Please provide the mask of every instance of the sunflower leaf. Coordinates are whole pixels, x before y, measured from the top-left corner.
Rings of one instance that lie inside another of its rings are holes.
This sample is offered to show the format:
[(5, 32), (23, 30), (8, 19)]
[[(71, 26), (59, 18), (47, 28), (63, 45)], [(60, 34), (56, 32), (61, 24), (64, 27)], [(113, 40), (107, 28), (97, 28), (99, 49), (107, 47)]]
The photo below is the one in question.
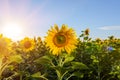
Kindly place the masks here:
[(83, 78), (84, 74), (79, 72), (75, 72), (73, 73), (72, 74), (72, 75), (80, 78)]
[(62, 70), (62, 67), (58, 66), (52, 67), (54, 66), (50, 67), (56, 70), (60, 70), (58, 71)]
[(40, 74), (42, 73), (38, 72), (33, 74), (30, 76), (37, 78), (38, 78), (42, 75)]
[(72, 56), (68, 56), (70, 57), (66, 57), (64, 61), (64, 63), (67, 63), (74, 60), (74, 57)]
[(21, 56), (19, 55), (12, 55), (14, 56), (10, 56), (9, 60), (10, 58), (10, 62), (14, 62), (21, 63), (23, 60)]
[(48, 56), (45, 56), (41, 57), (35, 60), (34, 62), (35, 62), (39, 64), (50, 64), (50, 63), (52, 59)]
[(88, 67), (84, 64), (80, 62), (71, 62), (71, 66), (72, 64), (71, 68), (74, 69), (80, 69), (78, 70), (88, 69)]

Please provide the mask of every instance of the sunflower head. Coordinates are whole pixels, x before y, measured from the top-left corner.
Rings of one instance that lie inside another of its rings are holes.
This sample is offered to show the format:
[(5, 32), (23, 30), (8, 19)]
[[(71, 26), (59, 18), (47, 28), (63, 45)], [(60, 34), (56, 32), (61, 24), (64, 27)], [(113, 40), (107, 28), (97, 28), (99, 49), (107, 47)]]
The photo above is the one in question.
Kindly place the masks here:
[(90, 30), (87, 28), (85, 31), (85, 35), (89, 35)]
[(27, 37), (24, 38), (24, 39), (20, 41), (20, 44), (23, 50), (23, 51), (28, 52), (34, 49), (35, 45), (34, 39), (31, 39)]
[(97, 37), (96, 42), (100, 42), (101, 40), (102, 39), (98, 38)]
[(63, 34), (60, 32), (58, 33), (53, 37), (53, 41), (54, 45), (58, 46), (56, 47), (61, 47), (66, 45), (67, 43), (67, 36)]
[(48, 30), (48, 33), (46, 34), (48, 34), (45, 39), (46, 45), (47, 46), (50, 48), (50, 52), (51, 50), (54, 55), (58, 55), (63, 51), (65, 51), (70, 54), (72, 50), (76, 48), (75, 44), (77, 43), (77, 39), (75, 31), (71, 28), (68, 28), (68, 26), (63, 24), (61, 28), (59, 28), (56, 24), (52, 27), (50, 28), (52, 29)]
[(11, 47), (11, 40), (8, 38), (1, 36), (0, 37), (0, 55), (8, 55), (10, 53)]
[(96, 38), (97, 45), (98, 44), (102, 44), (103, 42), (100, 38)]

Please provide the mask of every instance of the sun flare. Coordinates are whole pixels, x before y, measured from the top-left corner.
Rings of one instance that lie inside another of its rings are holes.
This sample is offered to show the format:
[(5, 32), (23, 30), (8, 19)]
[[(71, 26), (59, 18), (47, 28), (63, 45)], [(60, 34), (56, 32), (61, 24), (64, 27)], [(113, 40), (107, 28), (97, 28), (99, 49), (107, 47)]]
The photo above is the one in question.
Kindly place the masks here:
[(22, 31), (23, 33), (22, 26), (21, 24), (10, 22), (12, 23), (5, 23), (5, 25), (3, 27), (2, 32), (4, 36), (5, 34), (5, 36), (10, 38), (14, 40), (19, 40), (22, 36)]

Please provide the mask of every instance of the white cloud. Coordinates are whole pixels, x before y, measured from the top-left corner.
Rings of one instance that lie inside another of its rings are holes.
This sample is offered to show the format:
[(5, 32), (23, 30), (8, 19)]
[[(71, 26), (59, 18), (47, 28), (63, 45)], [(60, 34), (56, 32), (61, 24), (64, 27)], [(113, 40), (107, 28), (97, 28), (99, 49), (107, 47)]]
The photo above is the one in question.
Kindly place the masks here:
[(102, 27), (97, 28), (99, 29), (104, 30), (120, 30), (120, 26), (106, 26)]

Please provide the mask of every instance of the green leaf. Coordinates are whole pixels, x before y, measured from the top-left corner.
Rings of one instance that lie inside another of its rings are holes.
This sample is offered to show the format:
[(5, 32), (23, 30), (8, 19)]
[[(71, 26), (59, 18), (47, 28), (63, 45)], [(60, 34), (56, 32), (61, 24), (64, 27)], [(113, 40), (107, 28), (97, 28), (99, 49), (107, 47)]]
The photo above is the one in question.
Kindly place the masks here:
[(93, 55), (92, 54), (90, 58), (92, 59), (96, 59), (97, 58)]
[(10, 62), (14, 62), (21, 63), (23, 60), (21, 56), (19, 55), (14, 55), (10, 56)]
[(53, 66), (55, 67), (51, 66), (51, 68), (52, 68), (59, 71), (64, 70), (64, 67), (58, 66)]
[(87, 40), (88, 39), (88, 35), (87, 37), (84, 37), (84, 40)]
[(83, 34), (82, 34), (78, 37), (83, 37), (85, 35)]
[(118, 75), (117, 76), (120, 80), (120, 75)]
[(84, 74), (79, 72), (75, 72), (71, 75), (81, 78), (85, 77), (84, 76)]
[(64, 61), (64, 63), (67, 63), (74, 60), (74, 57), (72, 56), (68, 56), (70, 57), (66, 57)]
[(38, 72), (33, 74), (30, 76), (37, 78), (38, 78), (42, 75), (40, 74), (42, 73)]
[(71, 62), (72, 68), (73, 69), (77, 69), (81, 70), (88, 69), (88, 67), (84, 64), (80, 62)]
[(35, 60), (34, 62), (38, 63), (39, 64), (51, 64), (49, 63), (53, 60), (48, 56), (45, 56), (41, 57)]
[(8, 67), (10, 70), (14, 70), (15, 68), (13, 65), (9, 65)]
[(91, 57), (89, 58), (93, 59), (93, 63), (98, 63), (100, 61), (95, 57), (97, 56), (91, 55)]

